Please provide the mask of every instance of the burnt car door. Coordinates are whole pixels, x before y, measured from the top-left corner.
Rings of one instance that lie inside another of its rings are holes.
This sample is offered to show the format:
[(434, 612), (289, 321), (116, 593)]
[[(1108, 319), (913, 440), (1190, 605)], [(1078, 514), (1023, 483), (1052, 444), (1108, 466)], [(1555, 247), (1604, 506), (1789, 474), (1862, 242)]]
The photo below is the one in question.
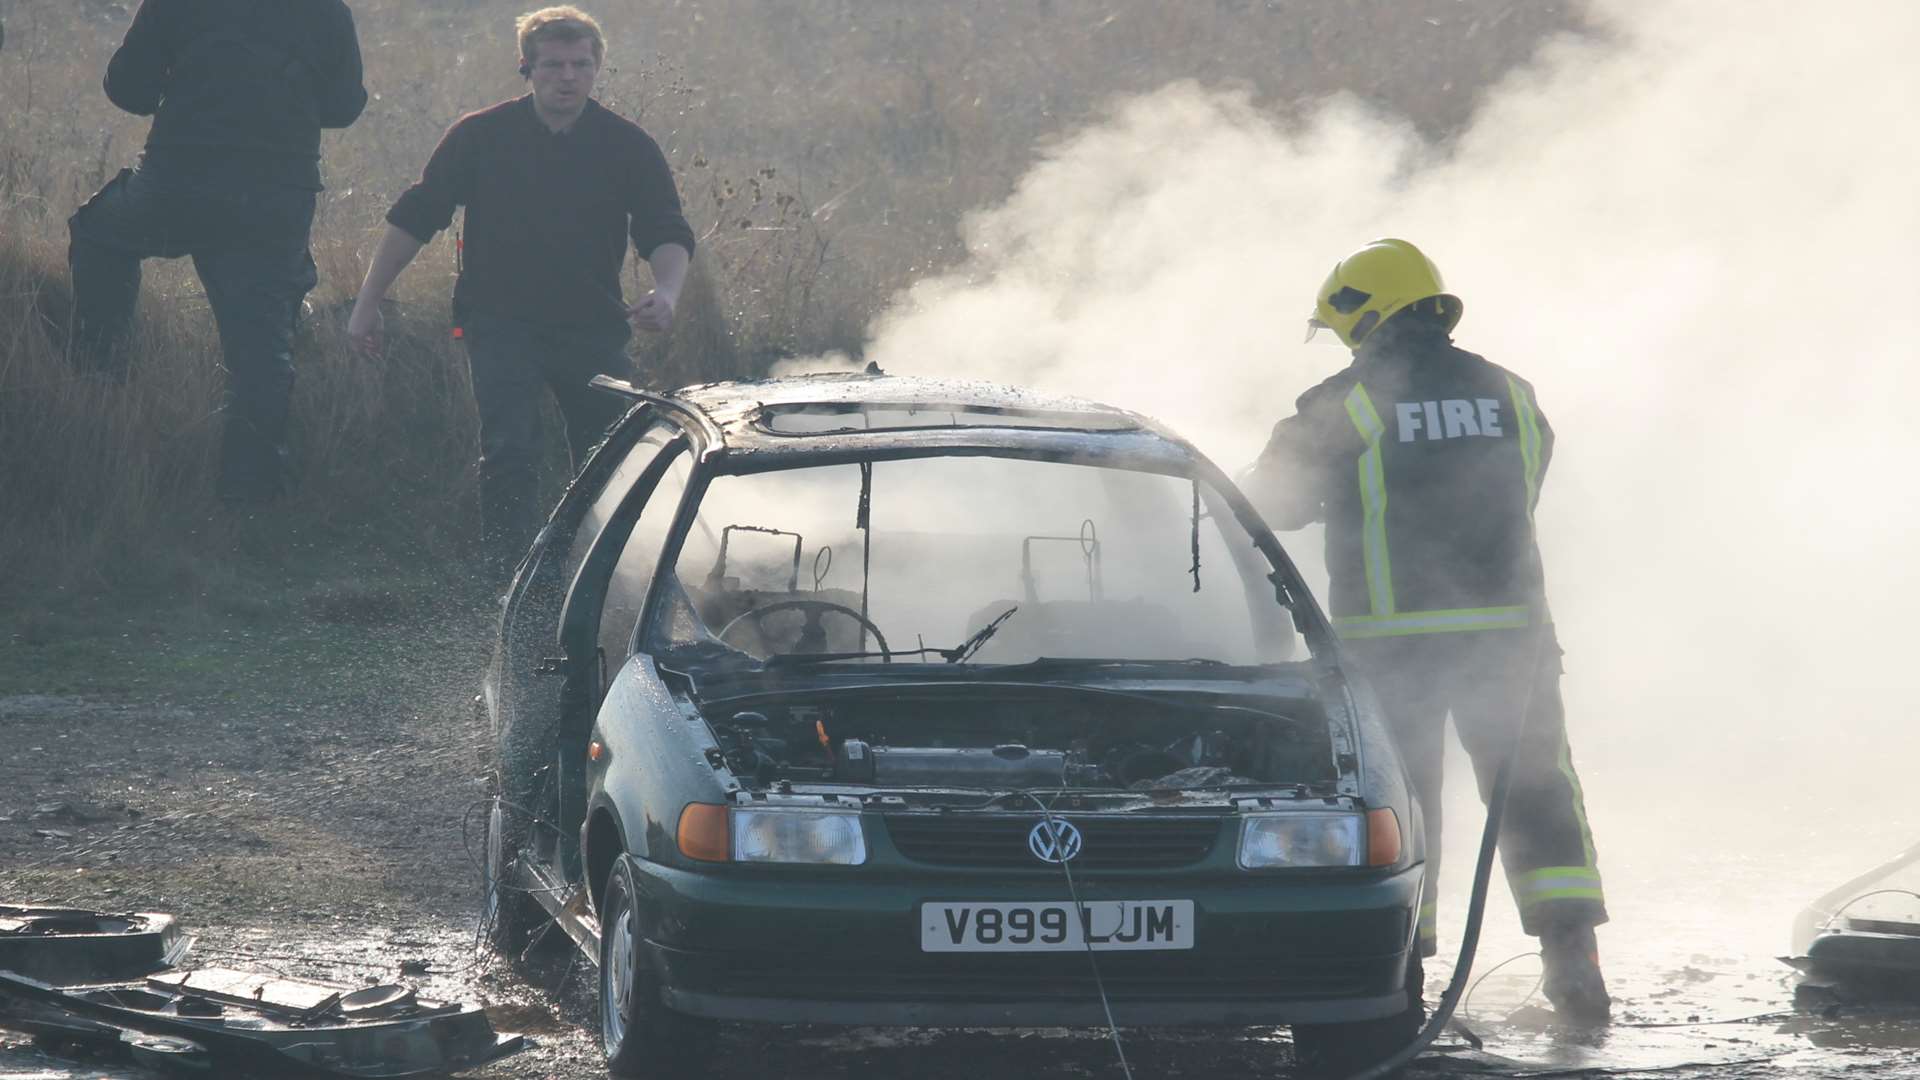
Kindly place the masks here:
[[(504, 844), (500, 866), (524, 845), (540, 860), (577, 870), (577, 849), (565, 824), (569, 810), (578, 815), (578, 795), (567, 801), (562, 794), (578, 779), (578, 767), (585, 741), (602, 685), (597, 638), (600, 601), (615, 555), (672, 459), (685, 457), (685, 439), (677, 425), (636, 415), (619, 426), (583, 468), (521, 566), (503, 614), (500, 642), (489, 682), (500, 808), (490, 834)], [(535, 828), (537, 821), (552, 822), (560, 828)]]

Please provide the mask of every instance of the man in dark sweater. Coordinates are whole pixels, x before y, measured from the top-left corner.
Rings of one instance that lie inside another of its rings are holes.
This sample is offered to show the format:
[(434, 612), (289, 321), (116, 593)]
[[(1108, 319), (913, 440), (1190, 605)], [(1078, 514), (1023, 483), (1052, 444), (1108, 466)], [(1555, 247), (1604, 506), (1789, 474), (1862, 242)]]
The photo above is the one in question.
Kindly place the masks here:
[(125, 378), (143, 258), (192, 256), (218, 325), (228, 380), (218, 493), (229, 503), (259, 503), (281, 494), (287, 482), (285, 437), (293, 373), (290, 343), (303, 298), (316, 282), (308, 241), (320, 179), (318, 163), (321, 128), (346, 128), (366, 105), (361, 57), (351, 13), (340, 0), (143, 0), (104, 77), (107, 97), (126, 112), (155, 118), (137, 166), (124, 170), (70, 219), (74, 304), (71, 358), (78, 367)]
[[(694, 246), (668, 164), (656, 143), (642, 129), (591, 100), (593, 85), (604, 57), (604, 38), (592, 17), (564, 5), (532, 12), (517, 23), (521, 71), (532, 93), (465, 116), (448, 130), (416, 183), (396, 201), (350, 318), (349, 331), (359, 349), (377, 352), (382, 331), (381, 302), (392, 283), (428, 240), (451, 223), (456, 207), (466, 208), (453, 316), (467, 348), (480, 424), (483, 545), (496, 570), (512, 567), (540, 522), (535, 492), (543, 386), (558, 400), (575, 469), (620, 411), (620, 401), (588, 387), (595, 374), (630, 375), (629, 325), (656, 332), (669, 329)], [(619, 277), (629, 238), (650, 265), (655, 288), (630, 306), (622, 296)]]

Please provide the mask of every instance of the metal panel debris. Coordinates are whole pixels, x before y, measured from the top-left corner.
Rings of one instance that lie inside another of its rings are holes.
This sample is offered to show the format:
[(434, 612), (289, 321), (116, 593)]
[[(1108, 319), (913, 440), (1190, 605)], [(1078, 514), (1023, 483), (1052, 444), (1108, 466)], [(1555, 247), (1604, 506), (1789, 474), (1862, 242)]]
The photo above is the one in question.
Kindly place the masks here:
[(65, 908), (0, 905), (0, 969), (55, 985), (76, 985), (129, 980), (178, 963), (189, 949), (192, 939), (182, 933), (172, 916), (158, 913), (106, 913)]
[[(497, 1035), (480, 1007), (420, 1000), (406, 987), (377, 987), (367, 991), (217, 969), (154, 976), (133, 984), (61, 988), (0, 971), (0, 1015), (8, 1026), (76, 1041), (129, 1043), (153, 1053), (164, 1052), (217, 1062), (223, 1072), (252, 1071), (267, 1075), (327, 1075), (386, 1080), (464, 1069), (494, 1061), (534, 1045), (522, 1035)], [(161, 1037), (162, 1043), (129, 1038), (124, 1032)]]
[(498, 1035), (480, 1006), (422, 999), (411, 986), (392, 984), (356, 988), (220, 968), (172, 970), (192, 944), (169, 914), (111, 914), (73, 909), (0, 905), (0, 1026), (92, 1047), (143, 1064), (234, 1074), (340, 1076), (379, 1080), (441, 1073), (482, 1065), (535, 1045), (523, 1035)]

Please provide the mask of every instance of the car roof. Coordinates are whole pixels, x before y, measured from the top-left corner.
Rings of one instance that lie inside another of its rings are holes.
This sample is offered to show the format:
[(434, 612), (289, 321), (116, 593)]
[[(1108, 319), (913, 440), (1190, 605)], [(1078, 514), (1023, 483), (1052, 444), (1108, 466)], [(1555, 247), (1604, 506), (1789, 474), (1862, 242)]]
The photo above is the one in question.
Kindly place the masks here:
[[(1038, 448), (1046, 444), (1091, 448), (1089, 441), (1113, 452), (1137, 451), (1154, 458), (1193, 457), (1194, 451), (1183, 439), (1150, 418), (1090, 400), (1040, 392), (983, 381), (865, 373), (822, 373), (749, 381), (727, 381), (693, 385), (662, 394), (648, 394), (603, 378), (600, 385), (679, 411), (700, 428), (712, 454), (808, 455), (859, 448), (908, 450), (917, 447)], [(860, 423), (833, 420), (834, 416), (860, 417)]]

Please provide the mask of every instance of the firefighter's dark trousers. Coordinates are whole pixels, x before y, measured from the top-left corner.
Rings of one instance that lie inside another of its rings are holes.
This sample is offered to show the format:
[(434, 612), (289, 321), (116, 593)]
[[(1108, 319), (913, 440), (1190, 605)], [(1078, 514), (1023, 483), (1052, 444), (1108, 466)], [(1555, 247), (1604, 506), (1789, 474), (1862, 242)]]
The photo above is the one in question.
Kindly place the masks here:
[(1530, 720), (1517, 751), (1498, 846), (1525, 932), (1538, 936), (1549, 927), (1599, 925), (1607, 920), (1598, 868), (1580, 783), (1571, 758), (1560, 691), (1560, 651), (1549, 626), (1542, 641), (1532, 630), (1469, 631), (1348, 642), (1375, 690), (1407, 764), (1424, 811), (1428, 862), (1420, 922), (1423, 951), (1431, 956), (1435, 947), (1436, 887), (1441, 861), (1441, 798), (1445, 721), (1449, 714), (1474, 767), (1483, 803), (1502, 763), (1515, 748), (1514, 732), (1524, 709)]
[(74, 291), (72, 359), (77, 366), (125, 378), (143, 259), (191, 256), (217, 324), (226, 374), (225, 413), (218, 491), (229, 501), (261, 502), (279, 495), (288, 483), (286, 434), (293, 377), (291, 343), (304, 298), (317, 281), (308, 245), (317, 194), (307, 189), (253, 182), (226, 168), (177, 163), (158, 168), (145, 163), (122, 172), (70, 218), (70, 261)]
[(572, 471), (577, 472), (588, 454), (629, 405), (617, 396), (591, 388), (590, 381), (598, 373), (630, 378), (633, 368), (625, 350), (631, 332), (623, 323), (601, 330), (537, 325), (516, 320), (472, 315), (462, 317), (462, 335), (467, 348), (479, 422), (480, 450), (479, 470), (483, 550), (492, 570), (509, 572), (524, 554), (543, 517), (537, 498), (540, 461), (543, 455), (542, 412), (549, 392), (557, 404), (564, 424)]

